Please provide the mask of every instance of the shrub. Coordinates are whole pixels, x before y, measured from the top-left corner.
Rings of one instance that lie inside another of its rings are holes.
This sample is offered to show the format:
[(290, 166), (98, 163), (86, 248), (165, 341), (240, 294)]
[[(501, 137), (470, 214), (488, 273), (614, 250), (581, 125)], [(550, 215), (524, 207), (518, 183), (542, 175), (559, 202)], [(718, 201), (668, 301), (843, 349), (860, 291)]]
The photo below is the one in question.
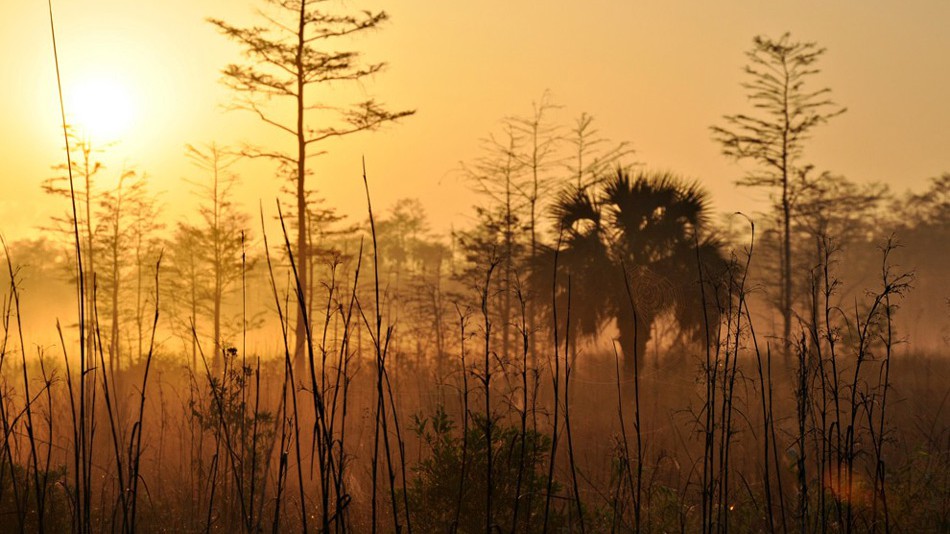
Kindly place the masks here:
[[(408, 500), (414, 528), (422, 532), (449, 532), (458, 515), (458, 532), (484, 532), (486, 515), (488, 448), (486, 440), (487, 417), (482, 414), (473, 414), (473, 420), (463, 438), (455, 423), (442, 406), (438, 406), (431, 417), (413, 416), (414, 431), (429, 449), (429, 455), (414, 468), (408, 489)], [(500, 426), (494, 420), (491, 432), (493, 523), (506, 532), (531, 532), (540, 530), (544, 512), (547, 461), (552, 439), (540, 433), (528, 429), (523, 438), (519, 427)], [(547, 524), (555, 530), (563, 523), (563, 517), (553, 512)], [(517, 529), (513, 524), (516, 502), (518, 506)], [(519, 471), (521, 475), (520, 493), (518, 489)]]

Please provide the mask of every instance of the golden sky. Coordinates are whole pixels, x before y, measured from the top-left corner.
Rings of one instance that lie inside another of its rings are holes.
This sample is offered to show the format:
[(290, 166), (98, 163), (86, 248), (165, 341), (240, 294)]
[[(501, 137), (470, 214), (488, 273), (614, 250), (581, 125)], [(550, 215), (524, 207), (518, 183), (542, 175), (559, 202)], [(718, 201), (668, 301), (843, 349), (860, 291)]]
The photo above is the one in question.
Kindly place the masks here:
[[(530, 113), (532, 102), (550, 89), (565, 124), (584, 111), (594, 115), (604, 137), (632, 142), (639, 162), (700, 180), (713, 194), (718, 211), (749, 210), (762, 195), (731, 186), (743, 169), (720, 156), (707, 128), (725, 114), (748, 110), (741, 87), (744, 53), (757, 33), (776, 37), (789, 30), (794, 39), (816, 41), (828, 49), (816, 82), (832, 88), (835, 100), (850, 110), (820, 130), (807, 147), (806, 156), (819, 167), (861, 182), (884, 181), (897, 190), (922, 187), (927, 179), (950, 169), (950, 2), (940, 0), (899, 3), (880, 0), (827, 2), (698, 1), (518, 0), (443, 1), (403, 0), (396, 2), (348, 2), (355, 9), (386, 9), (392, 18), (383, 29), (354, 43), (371, 60), (388, 61), (389, 69), (361, 87), (348, 87), (357, 97), (374, 96), (396, 109), (415, 108), (417, 115), (380, 132), (353, 136), (323, 146), (331, 152), (315, 161), (315, 177), (309, 182), (332, 204), (360, 219), (364, 212), (359, 158), (365, 154), (376, 207), (384, 209), (400, 197), (419, 197), (436, 227), (465, 226), (473, 199), (454, 171), (478, 154), (479, 139), (495, 129), (502, 116)], [(184, 145), (214, 141), (225, 144), (289, 142), (245, 113), (224, 111), (233, 94), (218, 82), (223, 65), (241, 60), (238, 47), (217, 34), (204, 18), (215, 17), (238, 23), (254, 22), (255, 2), (246, 0), (54, 0), (66, 100), (103, 80), (125, 89), (130, 126), (122, 139), (101, 156), (114, 174), (127, 165), (149, 173), (170, 208), (185, 211), (189, 187), (181, 178), (198, 174), (184, 156)], [(11, 238), (24, 237), (65, 208), (42, 193), (40, 185), (63, 156), (46, 2), (4, 0), (0, 37), (0, 232)], [(267, 164), (240, 165), (244, 205), (255, 212), (259, 199), (271, 207), (281, 184)]]

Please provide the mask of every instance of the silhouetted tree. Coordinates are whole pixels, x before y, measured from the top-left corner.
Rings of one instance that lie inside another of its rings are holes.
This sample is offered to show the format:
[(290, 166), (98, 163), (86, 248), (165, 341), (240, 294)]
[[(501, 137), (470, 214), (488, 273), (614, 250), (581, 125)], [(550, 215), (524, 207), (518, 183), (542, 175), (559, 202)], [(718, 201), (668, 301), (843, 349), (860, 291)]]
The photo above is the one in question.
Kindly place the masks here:
[(578, 116), (566, 140), (570, 144), (572, 152), (566, 160), (566, 166), (570, 179), (576, 180), (575, 187), (581, 189), (594, 184), (597, 180), (610, 175), (610, 170), (615, 167), (626, 158), (633, 155), (635, 151), (626, 141), (613, 144), (607, 139), (600, 136), (598, 131), (593, 125), (594, 117), (585, 112)]
[(796, 214), (793, 220), (792, 232), (800, 238), (799, 248), (792, 244), (793, 252), (797, 247), (802, 258), (798, 263), (806, 271), (821, 264), (823, 247), (845, 248), (854, 241), (864, 241), (873, 236), (880, 239), (886, 237), (877, 233), (879, 204), (887, 195), (886, 187), (876, 184), (858, 184), (842, 176), (823, 173), (815, 180), (807, 180), (807, 171), (796, 187), (796, 194), (791, 203)]
[[(105, 167), (96, 156), (100, 150), (94, 148), (91, 140), (70, 134), (74, 177), (78, 177), (76, 194), (79, 233), (85, 279), (89, 281), (86, 287), (87, 322), (93, 335), (86, 336), (87, 354), (94, 355), (96, 347), (108, 353), (110, 370), (114, 372), (121, 367), (121, 338), (129, 334), (122, 326), (129, 317), (135, 320), (138, 331), (140, 355), (145, 326), (146, 289), (143, 271), (154, 264), (156, 233), (161, 227), (154, 208), (155, 198), (147, 190), (147, 176), (131, 170), (120, 171), (113, 187), (97, 184)], [(45, 181), (42, 188), (49, 194), (69, 198), (68, 175), (61, 175)], [(74, 238), (72, 211), (53, 219), (57, 229), (71, 246)], [(134, 310), (127, 305), (130, 286), (126, 284), (133, 272), (137, 278)], [(55, 168), (65, 173), (65, 164)], [(98, 347), (100, 339), (104, 345)]]
[[(335, 82), (363, 80), (383, 69), (384, 63), (362, 64), (356, 51), (337, 51), (331, 43), (344, 42), (353, 37), (379, 27), (388, 17), (385, 12), (364, 11), (356, 16), (322, 8), (327, 0), (267, 0), (274, 13), (259, 13), (266, 22), (265, 26), (238, 27), (217, 19), (209, 20), (220, 32), (241, 45), (249, 64), (230, 64), (223, 70), (226, 83), (240, 95), (235, 107), (253, 112), (265, 123), (290, 136), (296, 142), (294, 151), (247, 150), (246, 155), (273, 159), (292, 178), (296, 203), (297, 227), (296, 260), (301, 292), (309, 289), (310, 253), (308, 247), (307, 192), (308, 158), (319, 153), (312, 150), (312, 145), (330, 139), (377, 128), (383, 124), (413, 114), (414, 111), (390, 111), (372, 99), (347, 106), (338, 106), (313, 98), (313, 89)], [(302, 297), (305, 307), (298, 306), (295, 330), (295, 360), (298, 365), (303, 363), (306, 334), (304, 311), (311, 298), (305, 293)], [(290, 102), (293, 106), (292, 121), (285, 121), (272, 109), (267, 109), (266, 102), (273, 99)]]
[[(49, 317), (64, 317), (75, 311), (74, 304), (63, 299), (63, 295), (76, 288), (67, 280), (65, 273), (74, 272), (74, 258), (53, 235), (47, 232), (36, 234), (30, 237), (7, 242), (7, 247), (16, 263), (14, 267), (18, 286), (29, 298), (30, 306), (23, 309), (23, 324), (34, 325), (47, 325), (48, 340), (54, 340), (56, 335), (54, 325), (49, 321)], [(0, 287), (9, 288), (11, 284), (8, 269), (0, 269)]]
[(477, 209), (480, 228), (470, 233), (463, 233), (461, 242), (474, 269), (474, 280), (480, 280), (485, 262), (498, 264), (495, 301), (500, 325), (500, 353), (507, 355), (510, 347), (513, 303), (517, 286), (522, 282), (517, 277), (517, 268), (523, 258), (525, 247), (522, 221), (529, 203), (522, 191), (528, 190), (531, 177), (526, 174), (524, 164), (519, 158), (526, 139), (511, 121), (503, 121), (501, 135), (492, 134), (482, 140), (482, 155), (472, 163), (462, 165), (463, 172), (473, 190), (485, 199), (485, 205)]
[(527, 207), (526, 225), (530, 234), (530, 253), (533, 258), (541, 228), (540, 217), (544, 207), (543, 203), (557, 186), (557, 172), (563, 162), (561, 128), (553, 119), (552, 114), (560, 107), (552, 102), (550, 93), (545, 92), (539, 101), (533, 102), (531, 114), (524, 116), (514, 116), (505, 120), (506, 126), (511, 128), (519, 139), (514, 156), (523, 172), (523, 178), (516, 182), (518, 196), (522, 197)]
[(167, 269), (169, 273), (165, 286), (169, 298), (162, 298), (174, 310), (166, 315), (174, 320), (174, 328), (179, 332), (183, 345), (190, 348), (191, 363), (192, 369), (200, 369), (198, 361), (198, 341), (192, 333), (192, 325), (197, 325), (205, 300), (208, 274), (200, 257), (201, 241), (198, 228), (179, 221), (167, 245), (168, 257)]
[(197, 291), (200, 296), (200, 300), (211, 316), (214, 354), (213, 362), (217, 366), (223, 358), (222, 320), (224, 298), (235, 289), (234, 284), (240, 280), (245, 267), (244, 248), (248, 224), (248, 216), (238, 210), (233, 201), (233, 189), (238, 182), (238, 176), (228, 171), (238, 157), (226, 149), (212, 143), (202, 149), (190, 145), (186, 146), (186, 154), (195, 165), (207, 174), (206, 179), (194, 181), (196, 192), (202, 199), (199, 209), (201, 224), (184, 224), (184, 234), (194, 248), (192, 253), (199, 259), (201, 268), (208, 273), (207, 286)]
[(931, 179), (928, 189), (921, 192), (907, 194), (893, 210), (901, 219), (893, 230), (903, 247), (898, 251), (902, 267), (915, 270), (914, 291), (910, 292), (902, 304), (902, 314), (906, 322), (901, 330), (905, 332), (916, 350), (946, 351), (950, 344), (950, 271), (947, 267), (950, 262), (950, 251), (946, 245), (950, 240), (950, 172)]
[[(155, 220), (154, 198), (147, 191), (147, 175), (128, 170), (121, 173), (115, 187), (101, 193), (95, 217), (99, 222), (95, 231), (95, 245), (100, 258), (105, 262), (104, 269), (105, 276), (96, 276), (99, 299), (98, 316), (109, 317), (110, 330), (102, 336), (108, 340), (108, 351), (112, 373), (121, 369), (124, 348), (120, 346), (121, 338), (129, 333), (121, 326), (130, 316), (136, 324), (137, 336), (137, 356), (141, 356), (145, 325), (145, 304), (143, 281), (143, 270), (157, 258), (158, 251), (154, 245), (155, 232), (161, 227)], [(132, 364), (129, 353), (126, 358), (126, 364)], [(133, 290), (135, 298), (126, 298)], [(129, 283), (133, 277), (137, 280), (134, 285)], [(134, 302), (134, 309), (128, 306), (128, 302)], [(143, 218), (150, 220), (143, 223)]]
[(387, 215), (376, 220), (376, 228), (380, 257), (387, 278), (380, 282), (386, 288), (387, 302), (393, 308), (387, 315), (402, 324), (415, 344), (414, 351), (420, 357), (424, 355), (429, 344), (434, 342), (437, 367), (441, 368), (446, 345), (445, 318), (447, 305), (443, 279), (449, 251), (437, 236), (431, 234), (425, 211), (418, 199), (398, 199)]
[[(550, 289), (556, 253), (558, 269), (558, 298), (562, 306), (570, 282), (572, 333), (588, 336), (596, 335), (611, 320), (615, 319), (626, 364), (632, 364), (634, 353), (643, 355), (655, 321), (663, 312), (670, 312), (682, 331), (697, 340), (705, 338), (705, 327), (715, 328), (718, 321), (716, 283), (725, 272), (728, 264), (719, 243), (708, 230), (708, 196), (695, 184), (687, 183), (669, 174), (639, 173), (632, 178), (627, 171), (620, 169), (596, 188), (572, 186), (565, 190), (554, 204), (553, 213), (556, 223), (562, 231), (559, 245), (548, 248), (541, 261), (548, 269), (538, 268), (535, 283)], [(707, 285), (705, 299), (701, 282)]]
[(159, 210), (156, 197), (146, 191), (148, 178), (144, 173), (141, 179), (144, 183), (141, 194), (133, 195), (130, 229), (130, 244), (135, 263), (135, 292), (133, 312), (136, 332), (136, 352), (137, 361), (143, 361), (145, 345), (149, 335), (149, 323), (154, 304), (152, 296), (154, 289), (151, 284), (157, 259), (162, 253), (163, 238), (159, 234), (165, 227), (158, 217)]
[[(309, 286), (305, 290), (310, 297), (308, 311), (309, 317), (317, 317), (316, 309), (326, 304), (322, 293), (329, 289), (323, 281), (332, 276), (332, 269), (349, 259), (341, 248), (347, 236), (351, 236), (354, 230), (352, 226), (341, 226), (346, 217), (338, 213), (334, 206), (327, 206), (324, 199), (308, 192), (307, 205), (307, 244), (309, 260), (309, 271), (307, 278)], [(292, 226), (296, 228), (296, 221), (292, 220)]]
[(389, 212), (388, 216), (382, 216), (376, 223), (376, 228), (379, 244), (378, 244), (381, 262), (394, 280), (395, 285), (399, 287), (402, 276), (406, 270), (412, 270), (418, 260), (416, 250), (424, 241), (429, 231), (425, 211), (418, 199), (406, 199), (398, 199)]
[(724, 154), (737, 160), (752, 160), (757, 167), (736, 183), (743, 186), (763, 187), (777, 192), (774, 197), (781, 215), (780, 294), (780, 309), (783, 319), (783, 338), (789, 342), (793, 312), (792, 227), (796, 178), (810, 169), (802, 160), (804, 144), (816, 126), (846, 111), (829, 99), (830, 89), (808, 90), (805, 82), (819, 72), (816, 64), (825, 51), (812, 42), (795, 42), (787, 33), (777, 40), (757, 35), (753, 40), (753, 47), (747, 54), (750, 63), (744, 68), (749, 80), (742, 85), (753, 108), (752, 114), (725, 115), (723, 126), (712, 126), (713, 137), (721, 146)]
[[(72, 159), (72, 172), (79, 180), (75, 191), (76, 207), (76, 223), (78, 234), (78, 243), (73, 244), (73, 211), (67, 211), (66, 215), (54, 218), (54, 223), (61, 234), (68, 237), (69, 245), (79, 247), (83, 261), (86, 294), (81, 296), (86, 302), (86, 321), (88, 330), (94, 333), (96, 329), (94, 309), (94, 297), (93, 284), (96, 262), (94, 240), (95, 224), (93, 220), (93, 207), (96, 193), (94, 189), (96, 176), (104, 167), (95, 155), (99, 151), (89, 138), (80, 138), (71, 129), (68, 133), (71, 151), (75, 153)], [(63, 164), (53, 168), (62, 174), (43, 182), (43, 189), (48, 194), (69, 198), (71, 193), (67, 165)], [(96, 335), (87, 335), (86, 340), (86, 354), (95, 355)]]
[(922, 193), (910, 194), (904, 201), (900, 211), (904, 217), (903, 223), (909, 227), (923, 225), (950, 227), (950, 173), (943, 173), (940, 177), (932, 178), (928, 189)]
[[(560, 128), (553, 120), (551, 114), (559, 107), (552, 102), (550, 95), (546, 90), (539, 102), (533, 102), (531, 115), (525, 116), (517, 116), (506, 120), (524, 141), (521, 150), (514, 155), (524, 170), (524, 178), (517, 182), (517, 192), (526, 205), (526, 229), (529, 235), (529, 243), (527, 249), (526, 266), (533, 266), (539, 251), (539, 241), (542, 229), (541, 218), (546, 202), (557, 186), (557, 173), (562, 162)], [(526, 322), (529, 346), (532, 363), (537, 367), (537, 349), (535, 341), (536, 319), (536, 309), (535, 296), (524, 290), (521, 296), (525, 300)]]

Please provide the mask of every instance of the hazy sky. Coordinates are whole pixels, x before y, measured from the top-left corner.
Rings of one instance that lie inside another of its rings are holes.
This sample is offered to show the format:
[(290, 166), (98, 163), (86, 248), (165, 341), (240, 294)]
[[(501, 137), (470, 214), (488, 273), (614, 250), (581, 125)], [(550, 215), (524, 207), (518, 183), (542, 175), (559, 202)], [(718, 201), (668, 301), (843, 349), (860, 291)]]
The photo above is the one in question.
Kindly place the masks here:
[[(594, 114), (603, 136), (631, 142), (641, 163), (700, 180), (714, 195), (717, 210), (749, 209), (760, 195), (731, 186), (743, 169), (721, 157), (707, 130), (724, 114), (748, 110), (741, 87), (744, 55), (756, 33), (777, 37), (788, 30), (796, 40), (814, 40), (828, 49), (817, 83), (832, 88), (835, 100), (850, 110), (819, 131), (805, 153), (817, 166), (860, 182), (885, 181), (898, 190), (923, 187), (927, 179), (950, 169), (950, 4), (942, 0), (901, 3), (885, 1), (841, 2), (681, 1), (672, 2), (519, 0), (358, 2), (346, 2), (355, 9), (386, 9), (392, 18), (383, 29), (355, 43), (369, 59), (387, 61), (389, 68), (362, 87), (348, 87), (357, 97), (372, 95), (394, 108), (417, 108), (417, 115), (377, 133), (355, 136), (325, 145), (330, 154), (314, 160), (316, 176), (309, 182), (332, 204), (361, 218), (364, 212), (360, 175), (360, 155), (366, 157), (375, 204), (383, 210), (399, 197), (420, 197), (435, 225), (465, 225), (473, 199), (457, 175), (458, 162), (476, 157), (480, 139), (495, 129), (502, 116), (530, 113), (532, 102), (550, 89), (565, 124), (583, 111)], [(216, 33), (205, 17), (251, 23), (257, 3), (245, 0), (168, 0), (161, 2), (117, 0), (54, 0), (66, 100), (83, 85), (106, 79), (128, 88), (132, 125), (123, 140), (101, 155), (113, 176), (125, 165), (150, 173), (169, 207), (186, 210), (184, 177), (199, 175), (182, 154), (185, 143), (288, 142), (247, 114), (223, 110), (233, 95), (218, 82), (223, 65), (240, 60), (239, 48)], [(46, 3), (5, 0), (0, 29), (0, 232), (11, 238), (24, 236), (66, 208), (60, 200), (54, 207), (39, 187), (63, 158)], [(271, 207), (280, 185), (267, 165), (242, 165), (244, 203), (255, 211), (259, 198)]]

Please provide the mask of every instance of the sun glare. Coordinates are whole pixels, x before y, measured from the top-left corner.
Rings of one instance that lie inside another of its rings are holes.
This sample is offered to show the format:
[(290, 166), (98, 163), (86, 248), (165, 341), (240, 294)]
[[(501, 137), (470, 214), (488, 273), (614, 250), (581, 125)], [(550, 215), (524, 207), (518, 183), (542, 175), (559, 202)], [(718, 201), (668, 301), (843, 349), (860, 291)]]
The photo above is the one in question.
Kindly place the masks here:
[(74, 86), (67, 97), (67, 112), (71, 118), (71, 123), (80, 135), (91, 137), (100, 142), (115, 142), (125, 135), (132, 124), (135, 111), (130, 91), (121, 82), (115, 79), (103, 76), (86, 79)]

